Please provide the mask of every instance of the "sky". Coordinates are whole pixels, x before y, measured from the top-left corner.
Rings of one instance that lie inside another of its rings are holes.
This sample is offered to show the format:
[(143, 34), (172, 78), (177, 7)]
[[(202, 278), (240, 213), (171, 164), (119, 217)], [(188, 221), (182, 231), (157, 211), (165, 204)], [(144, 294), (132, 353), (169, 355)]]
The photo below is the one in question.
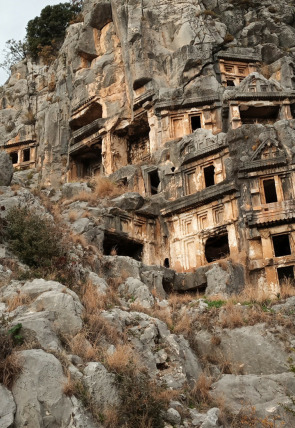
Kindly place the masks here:
[[(48, 5), (53, 5), (66, 2), (62, 0), (0, 0), (0, 62), (3, 62), (3, 51), (5, 48), (6, 41), (10, 39), (21, 40), (25, 39), (26, 30), (26, 26), (29, 20), (33, 19), (37, 16), (39, 16), (42, 9)], [(9, 75), (4, 70), (0, 69), (0, 86), (8, 79)]]

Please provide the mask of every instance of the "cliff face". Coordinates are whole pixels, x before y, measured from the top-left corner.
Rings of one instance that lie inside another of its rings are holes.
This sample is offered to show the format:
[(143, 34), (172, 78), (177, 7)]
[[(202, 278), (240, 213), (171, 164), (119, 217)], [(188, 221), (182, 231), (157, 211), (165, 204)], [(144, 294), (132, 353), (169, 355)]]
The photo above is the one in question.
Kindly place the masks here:
[[(72, 132), (95, 119), (103, 118), (98, 127), (104, 169), (108, 174), (127, 164), (125, 134), (137, 132), (130, 126), (142, 109), (148, 114), (150, 152), (155, 152), (164, 142), (157, 122), (158, 117), (153, 106), (164, 101), (171, 110), (175, 104), (182, 105), (189, 98), (212, 97), (221, 96), (225, 89), (222, 85), (218, 63), (218, 53), (224, 53), (233, 59), (252, 61), (260, 60), (260, 66), (290, 90), (294, 87), (293, 71), (294, 31), (294, 7), (289, 1), (280, 1), (276, 8), (269, 2), (246, 1), (242, 2), (192, 1), (177, 3), (171, 1), (163, 2), (111, 2), (86, 0), (84, 6), (84, 23), (71, 24), (57, 60), (49, 67), (36, 64), (26, 60), (14, 67), (11, 76), (1, 92), (1, 145), (18, 144), (17, 149), (29, 145), (33, 147), (30, 162), (42, 168), (44, 179), (48, 181), (64, 179), (70, 167), (68, 158), (69, 152), (75, 159), (75, 152), (71, 148)], [(221, 126), (217, 124), (214, 129), (218, 130)]]
[[(12, 168), (5, 153), (1, 155), (0, 221), (4, 229), (0, 253), (0, 402), (0, 427), (130, 428), (294, 427), (294, 360), (295, 178), (295, 2), (280, 0), (274, 5), (268, 0), (195, 0), (179, 2), (172, 0), (84, 0), (84, 22), (70, 25), (56, 61), (49, 66), (26, 59), (13, 67), (11, 77), (0, 90), (0, 145), (9, 153), (16, 171), (10, 188)], [(5, 232), (12, 208), (27, 207), (60, 226), (56, 232), (67, 249), (41, 271), (24, 266), (11, 251), (11, 239)]]

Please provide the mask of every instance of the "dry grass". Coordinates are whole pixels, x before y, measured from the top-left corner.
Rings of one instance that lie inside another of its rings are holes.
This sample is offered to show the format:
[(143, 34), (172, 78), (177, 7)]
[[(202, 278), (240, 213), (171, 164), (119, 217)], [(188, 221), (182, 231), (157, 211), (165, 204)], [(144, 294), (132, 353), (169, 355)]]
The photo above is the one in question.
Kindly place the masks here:
[(280, 297), (283, 299), (289, 298), (290, 297), (295, 296), (295, 287), (294, 280), (292, 281), (291, 279), (287, 279), (282, 283), (280, 291)]
[(180, 316), (174, 325), (174, 327), (173, 332), (177, 334), (183, 334), (187, 336), (191, 333), (192, 329), (193, 320), (191, 316), (186, 313), (184, 314), (180, 314)]
[(118, 373), (124, 373), (131, 364), (133, 365), (133, 370), (137, 368), (138, 364), (138, 360), (133, 350), (129, 345), (124, 344), (122, 345), (118, 345), (115, 350), (113, 354), (109, 355), (110, 354), (105, 354), (105, 358), (107, 366), (111, 371)]
[(67, 381), (63, 386), (63, 393), (67, 396), (71, 397), (72, 396), (75, 394), (75, 384), (71, 378), (68, 374)]
[(109, 407), (103, 411), (103, 426), (106, 428), (111, 428), (118, 427), (119, 425), (119, 415), (118, 410), (117, 408), (113, 406), (114, 407)]
[(219, 336), (215, 335), (214, 334), (211, 338), (211, 341), (210, 341), (213, 346), (219, 346), (221, 343), (221, 338)]
[(74, 223), (78, 218), (78, 213), (76, 211), (72, 210), (71, 209), (68, 213), (68, 218), (71, 223)]
[(26, 304), (29, 304), (32, 300), (29, 296), (25, 294), (21, 294), (21, 292), (19, 292), (19, 293), (11, 298), (6, 302), (8, 311), (11, 312), (13, 311), (17, 308)]
[(109, 198), (117, 196), (123, 194), (126, 190), (124, 186), (120, 186), (108, 178), (100, 175), (98, 175), (91, 178), (90, 183), (92, 190), (92, 192), (82, 191), (72, 197), (68, 201), (67, 199), (67, 204), (77, 201), (81, 201), (86, 202), (91, 206), (95, 206), (99, 203), (100, 199)]
[(11, 388), (14, 382), (20, 374), (22, 370), (22, 366), (21, 361), (19, 357), (16, 353), (13, 352), (5, 358), (5, 360), (0, 361), (0, 382), (4, 384), (7, 388)]
[(230, 302), (228, 302), (226, 306), (222, 310), (220, 313), (220, 324), (222, 328), (235, 328), (243, 326), (245, 323), (243, 311), (243, 307), (235, 305)]
[(169, 304), (171, 307), (172, 312), (173, 312), (178, 309), (183, 305), (193, 303), (191, 302), (196, 302), (200, 297), (199, 293), (193, 294), (186, 293), (184, 294), (171, 293), (168, 299)]
[(91, 345), (87, 339), (87, 333), (84, 331), (79, 333), (73, 338), (68, 341), (68, 345), (70, 349), (71, 352), (76, 355), (83, 359), (85, 361), (95, 361), (99, 360), (100, 353), (98, 348)]
[(100, 175), (95, 175), (91, 181), (91, 184), (94, 188), (94, 194), (99, 198), (112, 197), (117, 196), (124, 193), (126, 190), (124, 186), (120, 186), (108, 178)]
[(77, 235), (73, 233), (70, 233), (70, 237), (73, 243), (77, 245), (78, 244), (80, 244), (84, 249), (88, 249), (89, 245), (89, 244), (86, 238), (82, 235)]
[(142, 306), (138, 303), (132, 303), (130, 306), (130, 311), (139, 312), (145, 313), (146, 314), (152, 317), (157, 318), (162, 321), (167, 325), (170, 330), (174, 330), (173, 318), (172, 320), (171, 314), (169, 308), (161, 308), (156, 304), (155, 303), (154, 308), (146, 308)]
[(210, 393), (210, 388), (212, 384), (212, 378), (208, 376), (204, 373), (202, 373), (199, 377), (197, 381), (195, 383), (190, 393), (190, 397), (199, 405), (209, 404), (212, 401)]

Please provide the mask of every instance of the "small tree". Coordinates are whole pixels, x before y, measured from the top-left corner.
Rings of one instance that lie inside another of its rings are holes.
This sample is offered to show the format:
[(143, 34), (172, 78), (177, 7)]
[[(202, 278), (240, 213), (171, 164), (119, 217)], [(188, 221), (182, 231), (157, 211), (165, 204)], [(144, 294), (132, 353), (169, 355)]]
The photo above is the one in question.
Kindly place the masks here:
[(4, 69), (7, 73), (9, 73), (12, 66), (18, 62), (24, 59), (26, 54), (26, 47), (25, 43), (20, 40), (18, 41), (14, 39), (11, 39), (6, 42), (5, 48), (3, 51), (4, 57), (4, 61), (0, 63), (0, 68)]
[(26, 36), (27, 50), (30, 55), (35, 59), (42, 55), (42, 51), (44, 52), (44, 47), (50, 47), (52, 52), (56, 55), (64, 39), (66, 29), (68, 25), (81, 11), (81, 2), (73, 0), (72, 3), (62, 3), (51, 6), (46, 6), (41, 12), (40, 16), (33, 19), (28, 22), (26, 30), (27, 31)]

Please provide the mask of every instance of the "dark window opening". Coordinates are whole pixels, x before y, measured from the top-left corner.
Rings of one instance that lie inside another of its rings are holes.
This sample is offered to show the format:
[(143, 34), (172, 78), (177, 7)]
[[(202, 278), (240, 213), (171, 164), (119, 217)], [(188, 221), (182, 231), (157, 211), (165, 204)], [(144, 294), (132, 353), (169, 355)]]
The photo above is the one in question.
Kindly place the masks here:
[(275, 257), (280, 257), (284, 256), (291, 255), (291, 250), (289, 236), (288, 234), (284, 234), (282, 235), (278, 235), (272, 236), (273, 245), (274, 249)]
[(128, 127), (127, 142), (128, 149), (127, 155), (128, 163), (133, 164), (140, 163), (145, 160), (146, 160), (150, 153), (150, 142), (149, 140), (150, 126), (149, 126), (147, 114), (144, 114), (134, 120), (134, 122)]
[(228, 234), (224, 234), (226, 235), (217, 236), (208, 238), (205, 245), (205, 256), (207, 260), (209, 263), (222, 258), (229, 256), (230, 252), (228, 240)]
[(164, 263), (164, 267), (169, 268), (170, 266), (169, 258), (165, 258)]
[(26, 149), (24, 149), (23, 152), (23, 162), (31, 161), (30, 160), (30, 148)]
[(245, 106), (241, 105), (240, 108), (240, 114), (241, 120), (243, 124), (251, 124), (255, 123), (268, 124), (272, 124), (277, 120), (279, 112), (279, 106), (265, 106), (261, 107)]
[(263, 183), (265, 198), (266, 203), (270, 203), (277, 202), (277, 194), (276, 190), (275, 181), (274, 179), (266, 179), (268, 180), (264, 180)]
[(127, 177), (124, 177), (119, 180), (118, 181), (118, 185), (123, 187), (127, 187), (128, 185), (128, 181)]
[(233, 80), (227, 80), (226, 83), (228, 87), (232, 87), (236, 85), (235, 84)]
[(191, 124), (191, 128), (192, 132), (196, 130), (196, 129), (200, 129), (201, 127), (201, 119), (200, 115), (195, 115), (197, 116), (191, 116), (190, 118)]
[(148, 176), (149, 176), (150, 191), (151, 195), (154, 195), (158, 193), (159, 191), (159, 187), (160, 181), (159, 177), (158, 170), (154, 170), (154, 171), (149, 172)]
[(279, 282), (281, 284), (289, 280), (294, 281), (294, 266), (287, 266), (285, 267), (277, 268), (277, 270)]
[(169, 294), (173, 292), (173, 281), (171, 278), (170, 280), (164, 276), (162, 280), (162, 285), (165, 292), (165, 293)]
[(93, 122), (94, 122), (94, 120), (102, 118), (102, 107), (98, 102), (97, 104), (96, 102), (91, 104), (82, 115), (74, 119), (70, 122), (71, 129), (74, 131), (79, 129)]
[(204, 168), (204, 169), (205, 187), (209, 187), (215, 184), (215, 169), (214, 165), (210, 165), (210, 166)]
[(17, 164), (18, 162), (18, 152), (12, 152), (11, 154), (10, 152), (10, 156), (11, 158), (12, 164)]
[(107, 255), (111, 255), (128, 256), (138, 261), (141, 261), (142, 257), (143, 248), (143, 244), (118, 234), (114, 234), (106, 232), (105, 233), (103, 244), (104, 254)]
[(102, 160), (101, 149), (100, 145), (96, 146), (92, 146), (88, 148), (84, 148), (78, 152), (71, 156), (71, 158), (75, 166), (76, 173), (74, 174), (79, 178), (90, 177), (101, 173), (102, 165)]

